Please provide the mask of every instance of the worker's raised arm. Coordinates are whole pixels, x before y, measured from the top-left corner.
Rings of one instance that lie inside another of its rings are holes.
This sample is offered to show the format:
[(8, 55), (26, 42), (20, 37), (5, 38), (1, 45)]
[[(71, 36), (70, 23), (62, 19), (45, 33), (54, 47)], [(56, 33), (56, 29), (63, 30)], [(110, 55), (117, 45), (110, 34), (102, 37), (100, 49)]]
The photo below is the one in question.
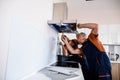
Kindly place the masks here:
[(90, 32), (96, 35), (98, 34), (98, 24), (94, 23), (86, 23), (82, 24), (78, 24), (77, 27), (80, 28), (88, 28), (93, 30)]

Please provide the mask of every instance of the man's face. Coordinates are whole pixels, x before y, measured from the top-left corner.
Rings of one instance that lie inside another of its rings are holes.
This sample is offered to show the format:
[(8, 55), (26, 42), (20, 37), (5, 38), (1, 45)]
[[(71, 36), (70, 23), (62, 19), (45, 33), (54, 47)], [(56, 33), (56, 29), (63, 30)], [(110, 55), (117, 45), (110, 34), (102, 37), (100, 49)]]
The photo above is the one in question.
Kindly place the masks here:
[(77, 36), (77, 39), (79, 43), (84, 43), (86, 40), (86, 35), (85, 34), (81, 34)]

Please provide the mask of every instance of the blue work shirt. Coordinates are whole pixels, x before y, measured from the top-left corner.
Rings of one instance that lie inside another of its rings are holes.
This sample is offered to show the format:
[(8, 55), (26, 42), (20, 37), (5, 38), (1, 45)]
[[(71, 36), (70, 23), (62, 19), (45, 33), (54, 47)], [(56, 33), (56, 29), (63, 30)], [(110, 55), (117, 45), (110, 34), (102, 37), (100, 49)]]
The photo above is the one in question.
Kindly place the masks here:
[(89, 34), (91, 35), (89, 35), (87, 40), (81, 45), (83, 45), (81, 49), (86, 57), (85, 61), (88, 63), (86, 63), (87, 67), (84, 72), (85, 80), (111, 80), (111, 64), (109, 59), (101, 42), (99, 41), (98, 37), (99, 36), (92, 33)]

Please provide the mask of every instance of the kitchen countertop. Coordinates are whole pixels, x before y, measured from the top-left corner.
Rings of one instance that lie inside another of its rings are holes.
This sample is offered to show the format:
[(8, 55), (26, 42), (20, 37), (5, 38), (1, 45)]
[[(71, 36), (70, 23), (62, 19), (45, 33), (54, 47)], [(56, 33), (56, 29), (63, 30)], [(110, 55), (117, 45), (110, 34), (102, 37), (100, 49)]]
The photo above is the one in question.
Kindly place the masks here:
[(109, 61), (112, 63), (120, 63), (120, 61)]
[(23, 80), (84, 80), (81, 68), (77, 68), (63, 67), (53, 66), (50, 66), (46, 67), (41, 70), (33, 75), (26, 79)]
[[(84, 80), (84, 79), (81, 68), (82, 67), (78, 68), (74, 68), (66, 67), (52, 66), (48, 66), (39, 71), (35, 73), (29, 77), (25, 79), (21, 79), (24, 80)], [(116, 61), (109, 61), (112, 63), (120, 63), (120, 60)]]

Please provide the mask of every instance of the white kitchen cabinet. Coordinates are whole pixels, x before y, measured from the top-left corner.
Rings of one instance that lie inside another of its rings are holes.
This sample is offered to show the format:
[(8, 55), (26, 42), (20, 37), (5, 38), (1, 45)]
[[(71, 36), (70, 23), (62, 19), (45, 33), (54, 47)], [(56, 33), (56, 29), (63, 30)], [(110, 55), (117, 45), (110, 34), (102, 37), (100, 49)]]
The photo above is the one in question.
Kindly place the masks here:
[(99, 37), (102, 43), (105, 44), (120, 44), (120, 25), (116, 25), (118, 24), (114, 25), (110, 24), (112, 25), (99, 25)]
[(117, 37), (118, 35), (117, 40), (118, 44), (120, 44), (120, 32), (119, 30)]
[(109, 39), (108, 37), (109, 41), (109, 44), (119, 44), (120, 43), (119, 39), (120, 41), (120, 25), (109, 25)]
[(108, 43), (109, 39), (108, 40), (109, 36), (109, 29), (107, 25), (99, 25), (99, 38), (100, 40), (103, 44)]
[(117, 27), (116, 25), (110, 25), (108, 26), (109, 28), (109, 36), (108, 34), (109, 38), (108, 37), (109, 40), (109, 44), (117, 44), (117, 30), (118, 32)]

